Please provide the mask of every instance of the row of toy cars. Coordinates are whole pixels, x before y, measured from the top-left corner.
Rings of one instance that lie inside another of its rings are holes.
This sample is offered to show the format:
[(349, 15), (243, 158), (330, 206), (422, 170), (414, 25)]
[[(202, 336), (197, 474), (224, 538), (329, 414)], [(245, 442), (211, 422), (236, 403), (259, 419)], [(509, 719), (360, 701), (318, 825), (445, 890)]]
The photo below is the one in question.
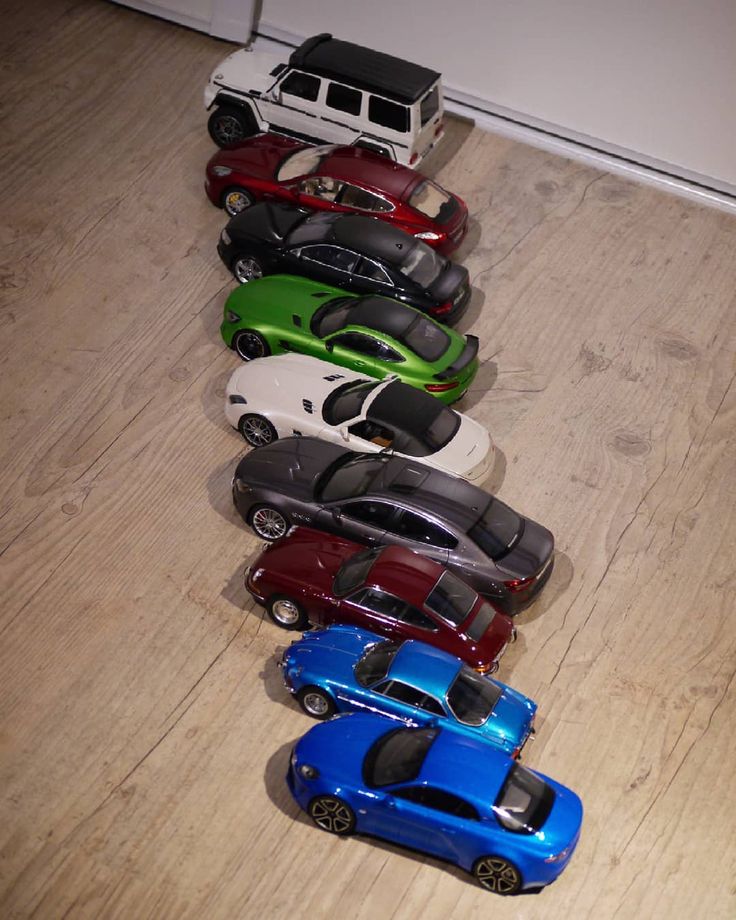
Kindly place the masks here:
[[(486, 430), (448, 406), (466, 392), (478, 368), (478, 340), (447, 328), (461, 317), (471, 299), (468, 272), (444, 258), (464, 239), (468, 216), (464, 202), (405, 165), (420, 159), (442, 135), (442, 96), (438, 73), (322, 34), (306, 41), (285, 63), (240, 50), (217, 67), (205, 93), (212, 137), (224, 148), (207, 165), (206, 192), (231, 218), (217, 244), (222, 260), (242, 284), (226, 301), (221, 336), (247, 363), (233, 373), (226, 392), (226, 417), (254, 449), (239, 462), (232, 483), (234, 506), (267, 545), (246, 572), (246, 588), (279, 627), (309, 631), (282, 654), (284, 682), (307, 714), (322, 721), (295, 745), (287, 778), (293, 796), (319, 827), (334, 833), (365, 832), (442, 857), (470, 871), (486, 889), (506, 895), (556, 879), (569, 860), (579, 837), (583, 808), (575, 793), (516, 762), (533, 729), (536, 703), (490, 677), (516, 631), (510, 618), (537, 595), (552, 573), (554, 541), (551, 532), (477, 487), (490, 473), (494, 447)], [(316, 146), (258, 130), (297, 134), (302, 123), (310, 124), (310, 141), (341, 140), (358, 146)]]

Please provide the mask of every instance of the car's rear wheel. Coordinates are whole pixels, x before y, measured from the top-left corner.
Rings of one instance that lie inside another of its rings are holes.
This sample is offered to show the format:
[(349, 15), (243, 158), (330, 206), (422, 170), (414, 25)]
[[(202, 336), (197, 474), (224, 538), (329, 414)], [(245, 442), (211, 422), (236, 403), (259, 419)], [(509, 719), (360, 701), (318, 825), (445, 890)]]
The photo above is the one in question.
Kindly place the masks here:
[(238, 429), (245, 440), (254, 447), (270, 444), (278, 438), (278, 434), (275, 428), (268, 419), (262, 416), (254, 414), (246, 414), (241, 417), (238, 423)]
[(267, 505), (260, 505), (253, 510), (250, 516), (250, 525), (258, 536), (267, 541), (273, 541), (285, 535), (289, 527), (289, 522), (285, 515), (278, 509)]
[(297, 700), (305, 713), (313, 718), (320, 720), (326, 720), (332, 717), (336, 711), (336, 706), (333, 698), (328, 692), (317, 686), (311, 685), (300, 689), (296, 696)]
[(475, 863), (473, 869), (473, 874), (481, 885), (488, 890), (500, 895), (514, 895), (521, 889), (522, 883), (521, 874), (514, 864), (504, 858), (492, 855), (480, 857)]
[(228, 215), (233, 216), (238, 214), (255, 203), (255, 199), (252, 194), (242, 187), (231, 187), (226, 190), (222, 197), (222, 206)]
[(251, 281), (260, 279), (263, 275), (263, 269), (259, 261), (254, 256), (246, 254), (239, 254), (232, 261), (231, 269), (234, 276), (239, 283), (245, 284)]
[(305, 630), (309, 624), (308, 618), (302, 607), (294, 599), (284, 595), (274, 595), (267, 600), (266, 607), (267, 613), (274, 623), (282, 628), (292, 630)]
[(356, 822), (355, 814), (348, 804), (338, 797), (330, 796), (318, 796), (311, 801), (308, 808), (308, 813), (316, 825), (324, 830), (337, 835), (349, 835), (354, 831)]
[(251, 110), (234, 106), (223, 105), (218, 107), (210, 116), (208, 122), (208, 130), (212, 139), (219, 147), (224, 148), (230, 147), (242, 140), (256, 133), (259, 128)]
[(253, 330), (247, 329), (237, 331), (231, 342), (232, 347), (243, 360), (248, 361), (270, 355), (270, 349), (264, 337), (259, 333)]

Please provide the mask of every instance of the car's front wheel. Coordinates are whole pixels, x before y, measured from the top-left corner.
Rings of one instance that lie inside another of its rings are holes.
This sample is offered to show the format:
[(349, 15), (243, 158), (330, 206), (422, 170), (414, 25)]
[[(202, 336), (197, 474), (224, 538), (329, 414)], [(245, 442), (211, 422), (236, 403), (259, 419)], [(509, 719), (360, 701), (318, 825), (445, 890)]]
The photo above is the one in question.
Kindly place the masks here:
[(269, 541), (274, 541), (285, 535), (290, 525), (285, 515), (275, 507), (266, 505), (260, 505), (253, 510), (250, 516), (250, 525), (260, 538)]
[(354, 831), (356, 822), (355, 814), (348, 804), (338, 797), (324, 795), (315, 797), (309, 804), (308, 813), (316, 825), (322, 829), (337, 835), (348, 835)]
[(275, 428), (268, 419), (262, 416), (254, 414), (246, 414), (241, 417), (238, 423), (238, 429), (245, 440), (254, 447), (270, 444), (278, 438), (278, 434)]
[(298, 602), (285, 595), (274, 595), (267, 600), (266, 607), (267, 613), (274, 623), (282, 628), (290, 630), (304, 630), (309, 626), (309, 621), (305, 612)]
[(224, 148), (230, 147), (242, 140), (256, 133), (259, 128), (251, 111), (235, 106), (219, 106), (210, 116), (208, 122), (208, 130), (212, 139), (219, 147)]
[(317, 686), (311, 685), (302, 688), (296, 695), (297, 700), (305, 713), (313, 718), (320, 720), (326, 720), (332, 717), (336, 711), (336, 706), (332, 697), (328, 692)]
[(481, 885), (488, 890), (500, 895), (514, 895), (521, 889), (522, 883), (521, 874), (514, 864), (504, 858), (493, 855), (480, 857), (475, 863), (473, 869), (473, 874)]
[(222, 205), (227, 214), (232, 217), (240, 213), (247, 208), (254, 204), (255, 200), (252, 194), (242, 187), (231, 187), (225, 191), (222, 197)]
[(231, 346), (244, 361), (249, 361), (258, 358), (270, 355), (270, 349), (264, 337), (259, 333), (253, 330), (247, 329), (237, 331), (232, 340)]
[(264, 274), (263, 269), (258, 259), (251, 255), (245, 254), (238, 254), (232, 261), (231, 269), (234, 276), (239, 283), (245, 284), (251, 281), (260, 279)]

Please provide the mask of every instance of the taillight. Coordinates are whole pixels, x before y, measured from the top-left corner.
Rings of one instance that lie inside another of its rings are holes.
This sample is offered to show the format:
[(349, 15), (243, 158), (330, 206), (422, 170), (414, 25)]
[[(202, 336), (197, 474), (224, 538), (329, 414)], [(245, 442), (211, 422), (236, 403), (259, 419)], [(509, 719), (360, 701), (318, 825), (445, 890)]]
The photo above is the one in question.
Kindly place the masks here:
[(481, 674), (488, 674), (492, 669), (492, 664), (486, 664), (480, 665), (474, 667), (475, 671)]
[(433, 316), (444, 315), (448, 313), (452, 310), (453, 306), (453, 301), (449, 301), (445, 303), (435, 307), (430, 308), (430, 312)]
[(434, 136), (436, 137), (443, 132), (443, 123), (441, 120), (437, 125), (435, 129)]
[(522, 579), (514, 579), (503, 582), (505, 586), (511, 593), (518, 593), (526, 588), (535, 581), (535, 576)]
[(511, 758), (515, 760), (519, 758), (521, 752), (521, 748), (520, 747), (516, 747), (511, 754)]
[(431, 384), (425, 384), (425, 388), (428, 392), (433, 393), (447, 392), (455, 388), (460, 384), (456, 381), (452, 382)]
[(415, 152), (410, 158), (409, 165), (412, 165), (417, 161), (418, 157), (418, 153)]

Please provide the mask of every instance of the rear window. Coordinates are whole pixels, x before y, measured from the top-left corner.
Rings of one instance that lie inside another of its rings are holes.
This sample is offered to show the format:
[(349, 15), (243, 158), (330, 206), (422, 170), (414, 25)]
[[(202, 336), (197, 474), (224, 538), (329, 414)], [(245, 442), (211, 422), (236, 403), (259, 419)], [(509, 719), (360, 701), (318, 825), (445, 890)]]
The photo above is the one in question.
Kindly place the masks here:
[(417, 729), (399, 728), (380, 737), (369, 750), (364, 763), (364, 779), (368, 786), (377, 787), (415, 780), (418, 777), (427, 754), (432, 744), (439, 733), (438, 729)]
[(420, 106), (420, 117), (422, 126), (426, 125), (437, 112), (440, 104), (439, 85), (435, 85), (431, 91), (422, 99)]
[(456, 203), (454, 198), (443, 189), (427, 179), (418, 184), (410, 196), (408, 202), (409, 206), (430, 218), (442, 222), (446, 221), (456, 211)]
[(399, 267), (400, 271), (422, 288), (429, 289), (439, 276), (445, 264), (445, 260), (427, 245), (419, 241), (409, 252), (404, 261)]
[(468, 628), (465, 632), (467, 636), (475, 641), (479, 641), (487, 631), (496, 616), (496, 611), (487, 603), (483, 603), (480, 609)]
[(459, 625), (469, 614), (477, 599), (476, 592), (450, 572), (446, 570), (440, 577), (427, 598), (425, 606), (443, 619), (455, 625)]
[(512, 832), (524, 834), (535, 834), (542, 828), (550, 813), (555, 799), (554, 790), (538, 776), (520, 765), (514, 764), (510, 770), (506, 780), (493, 806), (496, 817), (503, 827)]
[(471, 726), (479, 726), (487, 721), (502, 693), (500, 686), (469, 668), (467, 665), (463, 665), (447, 694), (447, 703), (458, 721)]
[(468, 531), (469, 536), (485, 554), (495, 561), (506, 555), (519, 540), (523, 531), (523, 520), (514, 510), (496, 498), (492, 498), (479, 520)]
[(417, 318), (399, 338), (418, 356), (429, 363), (435, 362), (445, 354), (450, 344), (450, 337), (442, 327), (419, 314)]

